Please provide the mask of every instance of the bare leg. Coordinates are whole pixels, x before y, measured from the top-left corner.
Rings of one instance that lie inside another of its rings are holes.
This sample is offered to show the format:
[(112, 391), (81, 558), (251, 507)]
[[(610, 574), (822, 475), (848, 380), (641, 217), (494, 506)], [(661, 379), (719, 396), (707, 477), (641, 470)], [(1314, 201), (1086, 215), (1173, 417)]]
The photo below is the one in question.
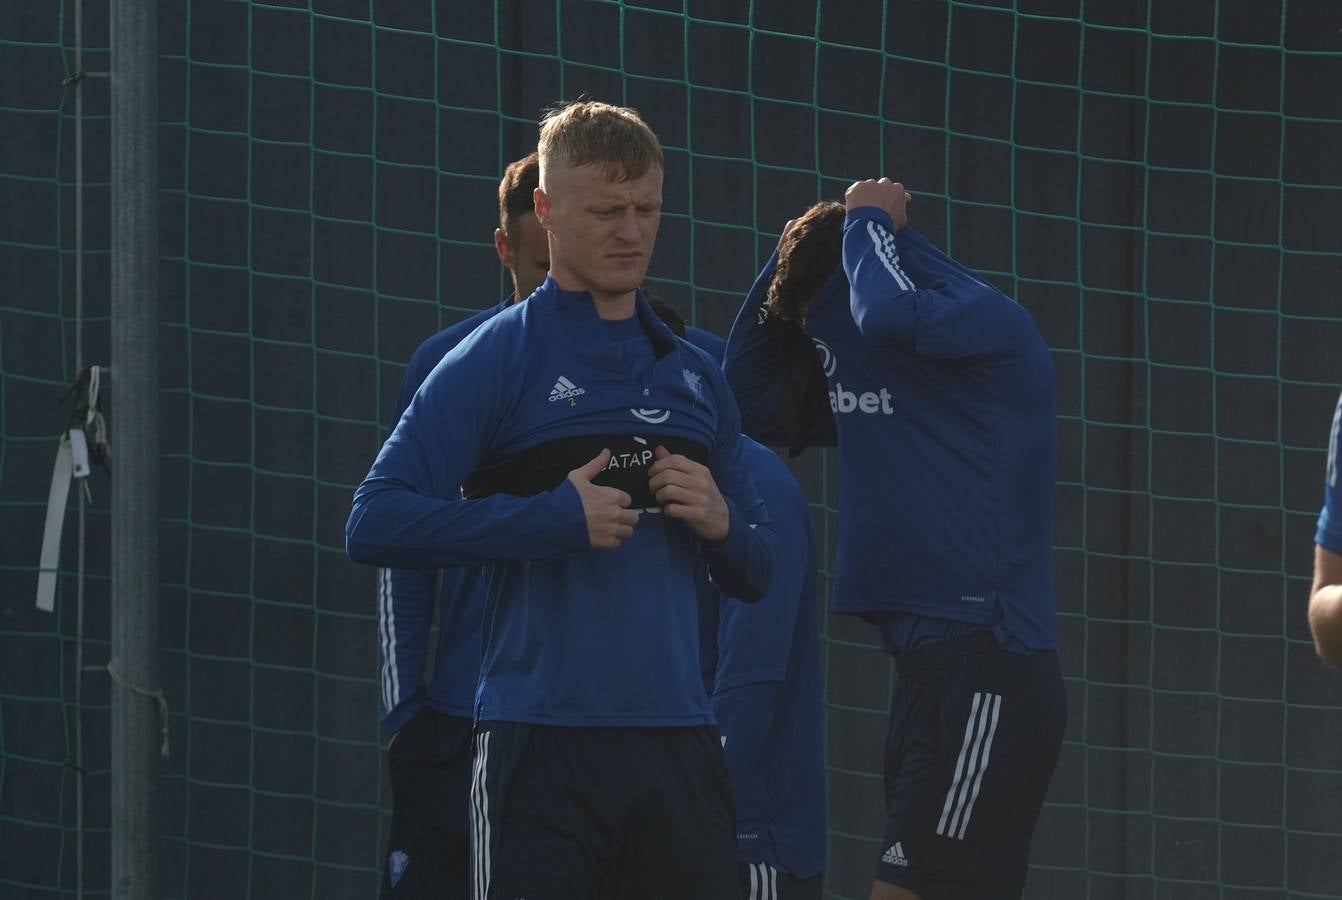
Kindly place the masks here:
[(874, 880), (869, 900), (922, 900), (921, 896), (905, 888), (888, 883), (879, 880)]

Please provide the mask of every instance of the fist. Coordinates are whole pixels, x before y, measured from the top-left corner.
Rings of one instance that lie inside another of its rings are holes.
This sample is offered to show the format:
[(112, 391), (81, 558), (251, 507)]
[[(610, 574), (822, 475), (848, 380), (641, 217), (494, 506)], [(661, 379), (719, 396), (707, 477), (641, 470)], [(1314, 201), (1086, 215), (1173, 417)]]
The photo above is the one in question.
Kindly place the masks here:
[(594, 484), (593, 479), (599, 476), (611, 458), (610, 449), (604, 449), (597, 457), (568, 474), (568, 481), (573, 484), (580, 498), (585, 515), (590, 545), (595, 549), (615, 549), (632, 534), (639, 517), (637, 512), (629, 508), (632, 501), (627, 493), (614, 488)]
[(662, 445), (654, 449), (655, 460), (648, 470), (650, 491), (661, 505), (665, 517), (686, 521), (699, 538), (708, 541), (720, 541), (725, 539), (729, 530), (729, 510), (708, 468), (682, 455), (672, 454)]
[(908, 225), (908, 213), (907, 208), (912, 198), (901, 183), (891, 181), (887, 177), (876, 180), (866, 180), (853, 183), (845, 192), (845, 205), (847, 212), (862, 206), (872, 206), (884, 209), (890, 216), (897, 231)]

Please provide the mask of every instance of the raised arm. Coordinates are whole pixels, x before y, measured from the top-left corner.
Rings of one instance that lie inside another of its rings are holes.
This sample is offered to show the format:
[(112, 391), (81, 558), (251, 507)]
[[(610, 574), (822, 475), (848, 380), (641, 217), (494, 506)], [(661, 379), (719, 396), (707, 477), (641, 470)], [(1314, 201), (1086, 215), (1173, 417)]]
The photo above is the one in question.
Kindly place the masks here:
[[(826, 406), (818, 417), (796, 399), (791, 400), (791, 413), (789, 396), (803, 396), (798, 387), (810, 374), (820, 379), (819, 389), (823, 398), (823, 378), (818, 370), (809, 374), (804, 367), (812, 361), (800, 354), (814, 355), (813, 345), (798, 325), (778, 320), (765, 303), (779, 258), (776, 251), (765, 264), (745, 300), (729, 335), (723, 369), (740, 410), (743, 433), (769, 446), (789, 447), (794, 455), (806, 446), (834, 446), (837, 441), (836, 426)], [(799, 420), (789, 427), (789, 414)]]
[(906, 227), (909, 196), (900, 183), (885, 180), (859, 182), (850, 187), (846, 198), (847, 214), (844, 226), (843, 264), (851, 286), (850, 303), (855, 324), (871, 346), (891, 346), (904, 352), (939, 358), (983, 357), (1009, 353), (1028, 314), (1017, 303), (936, 248), (925, 237)]
[(766, 328), (767, 312), (764, 303), (777, 261), (776, 251), (770, 257), (756, 279), (745, 299), (729, 334), (722, 368), (740, 409), (742, 429), (745, 433), (764, 443), (777, 446), (786, 443), (787, 438), (780, 412), (780, 402), (784, 381), (784, 364), (782, 348)]

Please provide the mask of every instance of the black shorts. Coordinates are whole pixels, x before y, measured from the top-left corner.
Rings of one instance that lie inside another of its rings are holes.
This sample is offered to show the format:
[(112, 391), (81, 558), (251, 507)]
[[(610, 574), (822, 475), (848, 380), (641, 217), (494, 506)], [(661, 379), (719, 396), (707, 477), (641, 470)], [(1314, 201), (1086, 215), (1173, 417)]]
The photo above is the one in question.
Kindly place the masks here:
[(820, 874), (802, 880), (781, 872), (764, 862), (754, 863), (739, 863), (741, 898), (745, 900), (821, 900), (823, 893), (823, 879)]
[(1028, 656), (1001, 649), (989, 631), (900, 654), (887, 742), (885, 779), (887, 823), (876, 874), (878, 880), (908, 888), (927, 900), (1016, 900), (1022, 892), (1028, 866), (1030, 841), (1059, 753), (1066, 723), (1066, 700), (1056, 652), (1039, 652)]
[(469, 894), (469, 804), (472, 721), (426, 708), (402, 728), (388, 752), (393, 808), (381, 895), (396, 900), (464, 900)]
[(484, 721), (477, 728), (471, 794), (472, 838), (472, 900), (621, 900), (632, 897), (671, 900), (737, 900), (734, 806), (718, 731), (715, 726), (648, 728), (563, 727)]

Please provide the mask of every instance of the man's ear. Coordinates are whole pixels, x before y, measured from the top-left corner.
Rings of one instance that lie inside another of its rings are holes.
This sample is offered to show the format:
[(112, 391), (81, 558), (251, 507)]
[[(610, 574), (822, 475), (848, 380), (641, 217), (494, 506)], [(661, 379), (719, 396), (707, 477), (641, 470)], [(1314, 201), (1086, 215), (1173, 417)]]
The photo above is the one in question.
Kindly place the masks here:
[(535, 212), (543, 229), (548, 232), (552, 231), (551, 212), (551, 206), (548, 196), (542, 188), (538, 187), (533, 191), (533, 199)]
[(515, 266), (515, 257), (513, 249), (508, 239), (506, 232), (500, 227), (495, 229), (494, 234), (494, 243), (499, 260), (504, 267), (512, 271)]

